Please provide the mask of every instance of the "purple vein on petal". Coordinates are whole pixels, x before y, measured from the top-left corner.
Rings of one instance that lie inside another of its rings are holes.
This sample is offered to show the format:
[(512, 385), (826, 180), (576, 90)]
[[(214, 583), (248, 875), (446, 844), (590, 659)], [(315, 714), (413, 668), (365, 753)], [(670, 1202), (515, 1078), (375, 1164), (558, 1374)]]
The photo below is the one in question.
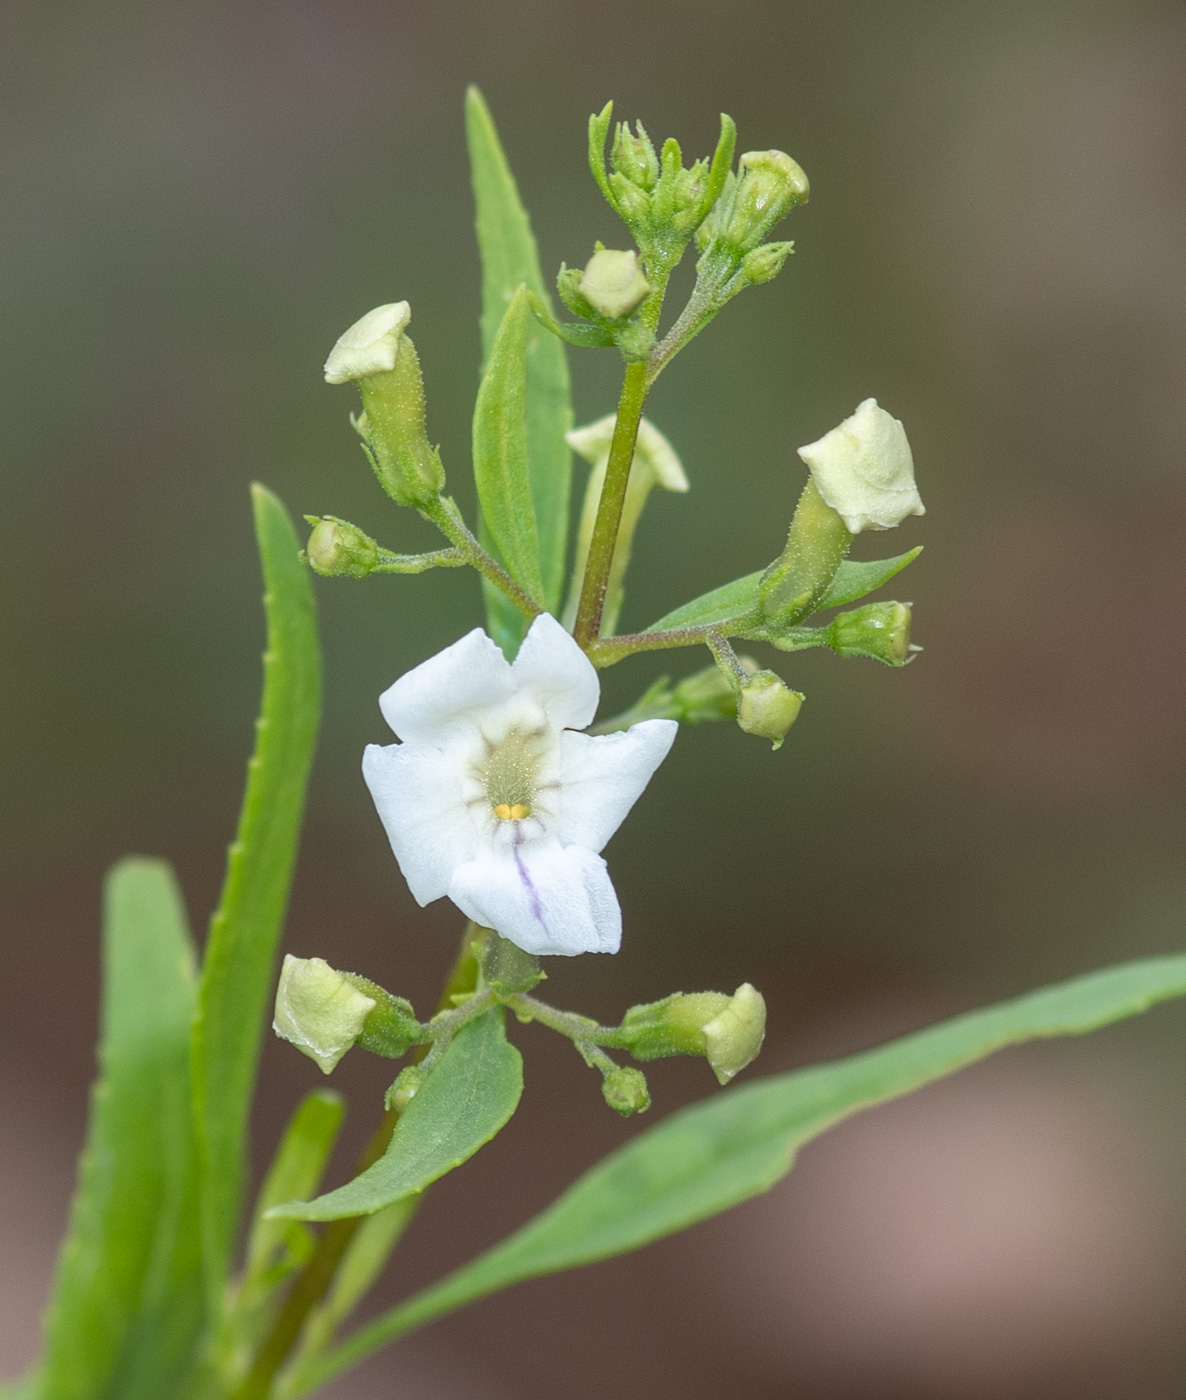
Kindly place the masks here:
[(528, 894), (533, 915), (545, 932), (549, 933), (544, 916), (542, 904), (537, 891), (519, 853), (519, 848), (523, 842), (523, 836), (520, 824), (516, 821), (512, 846), (515, 862), (522, 883)]

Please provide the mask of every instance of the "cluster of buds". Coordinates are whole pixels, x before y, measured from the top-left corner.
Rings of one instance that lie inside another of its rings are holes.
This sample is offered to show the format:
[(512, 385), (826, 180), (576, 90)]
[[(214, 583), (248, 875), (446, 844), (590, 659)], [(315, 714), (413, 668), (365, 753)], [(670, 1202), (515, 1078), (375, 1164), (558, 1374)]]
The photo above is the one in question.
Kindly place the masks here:
[(614, 105), (610, 103), (589, 122), (589, 156), (591, 170), (607, 201), (627, 226), (643, 254), (647, 275), (657, 282), (663, 282), (722, 191), (732, 160), (736, 134), (732, 120), (722, 114), (720, 137), (712, 160), (697, 160), (685, 169), (680, 144), (670, 137), (658, 152), (640, 122), (632, 133), (627, 123), (618, 123), (612, 141), (608, 172), (605, 161), (605, 147)]
[(387, 1093), (388, 1106), (401, 1110), (417, 1092), (447, 1044), (454, 1024), (463, 1024), (472, 1011), (503, 1003), (523, 1021), (537, 1021), (571, 1039), (586, 1062), (601, 1072), (603, 1096), (610, 1107), (623, 1114), (643, 1113), (651, 1103), (645, 1078), (639, 1069), (615, 1064), (602, 1047), (619, 1048), (641, 1062), (676, 1055), (705, 1057), (720, 1083), (725, 1084), (757, 1057), (765, 1033), (765, 1002), (748, 982), (730, 996), (719, 992), (680, 993), (628, 1010), (619, 1027), (602, 1027), (589, 1018), (553, 1008), (528, 995), (543, 977), (538, 960), (488, 931), (473, 947), (478, 973), (475, 988), (458, 1008), (421, 1025), (409, 1003), (357, 974), (336, 971), (323, 960), (285, 957), (275, 1003), (274, 1031), (298, 1048), (329, 1074), (354, 1045), (388, 1058), (399, 1058), (415, 1045), (434, 1044), (427, 1057), (404, 1068)]

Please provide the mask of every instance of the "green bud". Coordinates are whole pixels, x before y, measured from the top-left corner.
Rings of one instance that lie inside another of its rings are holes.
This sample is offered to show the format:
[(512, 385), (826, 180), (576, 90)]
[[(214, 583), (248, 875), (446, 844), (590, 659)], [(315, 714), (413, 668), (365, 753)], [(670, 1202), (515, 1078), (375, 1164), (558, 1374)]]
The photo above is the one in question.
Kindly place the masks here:
[(616, 1067), (604, 1076), (602, 1090), (606, 1103), (618, 1113), (627, 1116), (647, 1111), (651, 1104), (647, 1083), (642, 1072), (632, 1067)]
[(306, 549), (306, 557), (313, 570), (324, 577), (345, 576), (360, 578), (368, 576), (378, 564), (379, 554), (377, 543), (358, 528), (334, 517), (306, 517), (313, 527)]
[(286, 955), (276, 995), (273, 1029), (277, 1035), (293, 1044), (316, 1062), (325, 1074), (329, 1074), (361, 1036), (367, 1018), (377, 1005), (376, 1000), (357, 988), (348, 977), (336, 971), (321, 958), (301, 959)]
[(577, 290), (597, 314), (610, 320), (621, 319), (635, 310), (652, 290), (638, 263), (637, 253), (633, 251), (619, 251), (602, 248), (596, 251), (584, 269)]
[(741, 682), (737, 703), (737, 723), (745, 733), (771, 740), (775, 750), (781, 747), (786, 734), (797, 718), (805, 696), (792, 690), (772, 671), (761, 669)]
[(780, 271), (793, 250), (793, 242), (777, 242), (761, 245), (745, 255), (741, 263), (741, 273), (749, 285), (758, 285), (772, 280)]
[(631, 1055), (643, 1061), (680, 1054), (705, 1056), (722, 1084), (728, 1081), (757, 1056), (765, 1033), (765, 1000), (748, 982), (739, 987), (732, 997), (715, 991), (691, 994), (676, 993), (660, 1001), (630, 1008), (621, 1022)]
[(728, 209), (722, 209), (716, 220), (719, 242), (740, 255), (756, 248), (766, 235), (795, 205), (808, 202), (809, 187), (806, 175), (793, 159), (781, 151), (769, 150), (744, 153), (739, 160), (740, 172), (732, 191)]
[(420, 1068), (414, 1065), (409, 1065), (403, 1069), (386, 1093), (385, 1100), (385, 1108), (402, 1113), (423, 1084), (424, 1076)]
[(721, 1084), (726, 1084), (757, 1057), (764, 1039), (766, 1015), (765, 999), (750, 983), (741, 985), (721, 1012), (703, 1027), (709, 1063)]
[(648, 192), (652, 190), (659, 179), (660, 167), (654, 146), (642, 125), (639, 121), (636, 125), (637, 135), (632, 135), (627, 123), (620, 123), (617, 128), (611, 152), (611, 164), (613, 171), (634, 186)]
[(426, 432), (423, 378), (414, 345), (404, 332), (410, 321), (410, 306), (404, 302), (376, 308), (342, 335), (326, 363), (325, 376), (328, 383), (357, 382), (365, 411), (357, 426), (365, 432), (364, 449), (383, 488), (398, 504), (415, 507), (431, 504), (444, 488), (445, 476), (438, 451), (429, 443)]
[(898, 668), (911, 661), (913, 649), (910, 644), (911, 607), (907, 604), (896, 602), (881, 602), (838, 614), (825, 630), (827, 643), (838, 655), (867, 657)]

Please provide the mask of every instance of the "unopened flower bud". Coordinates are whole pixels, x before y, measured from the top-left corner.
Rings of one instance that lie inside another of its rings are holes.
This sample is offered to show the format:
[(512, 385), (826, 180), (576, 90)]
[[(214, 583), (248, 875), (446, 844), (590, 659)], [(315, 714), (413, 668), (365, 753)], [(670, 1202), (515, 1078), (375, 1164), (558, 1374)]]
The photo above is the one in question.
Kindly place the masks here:
[(911, 660), (913, 649), (910, 644), (911, 609), (909, 605), (898, 602), (883, 602), (866, 605), (851, 611), (839, 613), (826, 629), (827, 643), (838, 655), (867, 657), (898, 668)]
[(902, 424), (870, 398), (862, 402), (853, 414), (817, 441), (798, 449), (799, 455), (808, 466), (820, 495), (840, 516), (853, 535), (866, 528), (885, 529), (896, 527), (906, 516), (926, 513), (915, 483), (912, 453)]
[(321, 958), (301, 959), (286, 955), (276, 996), (273, 1028), (277, 1035), (293, 1044), (317, 1063), (328, 1075), (360, 1037), (367, 1017), (377, 1004), (375, 999), (364, 994), (343, 974), (335, 970)]
[(409, 303), (403, 302), (380, 307), (367, 314), (340, 338), (326, 363), (325, 378), (333, 384), (357, 380), (365, 413), (357, 423), (364, 434), (363, 446), (382, 487), (398, 504), (415, 507), (428, 505), (444, 489), (445, 475), (437, 450), (427, 441), (423, 379), (414, 345), (404, 332), (411, 319)]
[(643, 1061), (680, 1054), (705, 1056), (722, 1084), (755, 1059), (765, 1034), (765, 999), (747, 982), (731, 996), (719, 992), (676, 993), (660, 1001), (631, 1008), (623, 1019), (622, 1030), (628, 1038), (630, 1054)]
[(793, 159), (780, 150), (747, 152), (740, 157), (740, 170), (727, 211), (722, 210), (717, 222), (721, 242), (742, 255), (755, 249), (767, 234), (795, 205), (807, 202), (809, 187), (806, 175)]
[(409, 1065), (403, 1069), (385, 1095), (385, 1108), (401, 1113), (404, 1111), (422, 1085), (424, 1077), (419, 1067), (414, 1065)]
[(653, 189), (659, 178), (660, 166), (653, 144), (641, 123), (636, 123), (638, 135), (632, 135), (627, 124), (623, 123), (618, 126), (611, 151), (611, 165), (613, 170), (632, 185), (647, 192)]
[(750, 285), (758, 285), (772, 280), (780, 271), (793, 250), (793, 244), (789, 242), (776, 242), (761, 245), (745, 255), (741, 264), (742, 273)]
[(757, 1057), (764, 1039), (766, 1018), (765, 1000), (750, 983), (741, 985), (719, 1014), (703, 1027), (709, 1063), (721, 1084), (727, 1083)]
[(375, 307), (341, 335), (330, 353), (324, 368), (326, 383), (339, 384), (359, 380), (372, 374), (392, 371), (396, 363), (400, 338), (411, 320), (410, 303), (404, 301)]
[(363, 578), (370, 574), (378, 564), (379, 554), (377, 543), (363, 532), (347, 522), (331, 517), (321, 519), (310, 517), (310, 522), (314, 525), (306, 549), (306, 557), (313, 570), (323, 576), (344, 576)]
[(646, 1080), (642, 1072), (632, 1067), (616, 1067), (603, 1078), (602, 1090), (606, 1103), (617, 1112), (625, 1116), (645, 1112), (652, 1105)]
[(579, 293), (598, 314), (610, 320), (616, 320), (628, 315), (636, 309), (650, 292), (650, 286), (638, 263), (637, 252), (606, 249), (598, 249), (586, 265), (578, 286)]
[(741, 682), (737, 703), (737, 719), (739, 727), (746, 733), (771, 740), (775, 750), (781, 747), (786, 734), (797, 719), (804, 697), (801, 693), (791, 690), (773, 671), (761, 670)]

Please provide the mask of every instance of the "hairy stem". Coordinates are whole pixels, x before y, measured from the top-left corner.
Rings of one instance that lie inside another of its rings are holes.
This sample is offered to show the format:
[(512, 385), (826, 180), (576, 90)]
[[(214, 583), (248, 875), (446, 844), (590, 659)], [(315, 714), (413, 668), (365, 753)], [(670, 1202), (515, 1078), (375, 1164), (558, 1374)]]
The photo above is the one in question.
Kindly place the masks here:
[(421, 508), (421, 513), (439, 528), (457, 549), (465, 555), (465, 561), (470, 564), (499, 589), (526, 615), (533, 618), (543, 611), (543, 607), (512, 578), (483, 547), (466, 525), (452, 499), (439, 497), (432, 505)]
[(666, 630), (628, 634), (598, 639), (589, 650), (590, 659), (599, 669), (611, 666), (631, 655), (642, 652), (709, 644), (711, 635), (746, 636), (760, 624), (760, 616), (755, 610), (731, 619), (720, 620), (711, 624)]

